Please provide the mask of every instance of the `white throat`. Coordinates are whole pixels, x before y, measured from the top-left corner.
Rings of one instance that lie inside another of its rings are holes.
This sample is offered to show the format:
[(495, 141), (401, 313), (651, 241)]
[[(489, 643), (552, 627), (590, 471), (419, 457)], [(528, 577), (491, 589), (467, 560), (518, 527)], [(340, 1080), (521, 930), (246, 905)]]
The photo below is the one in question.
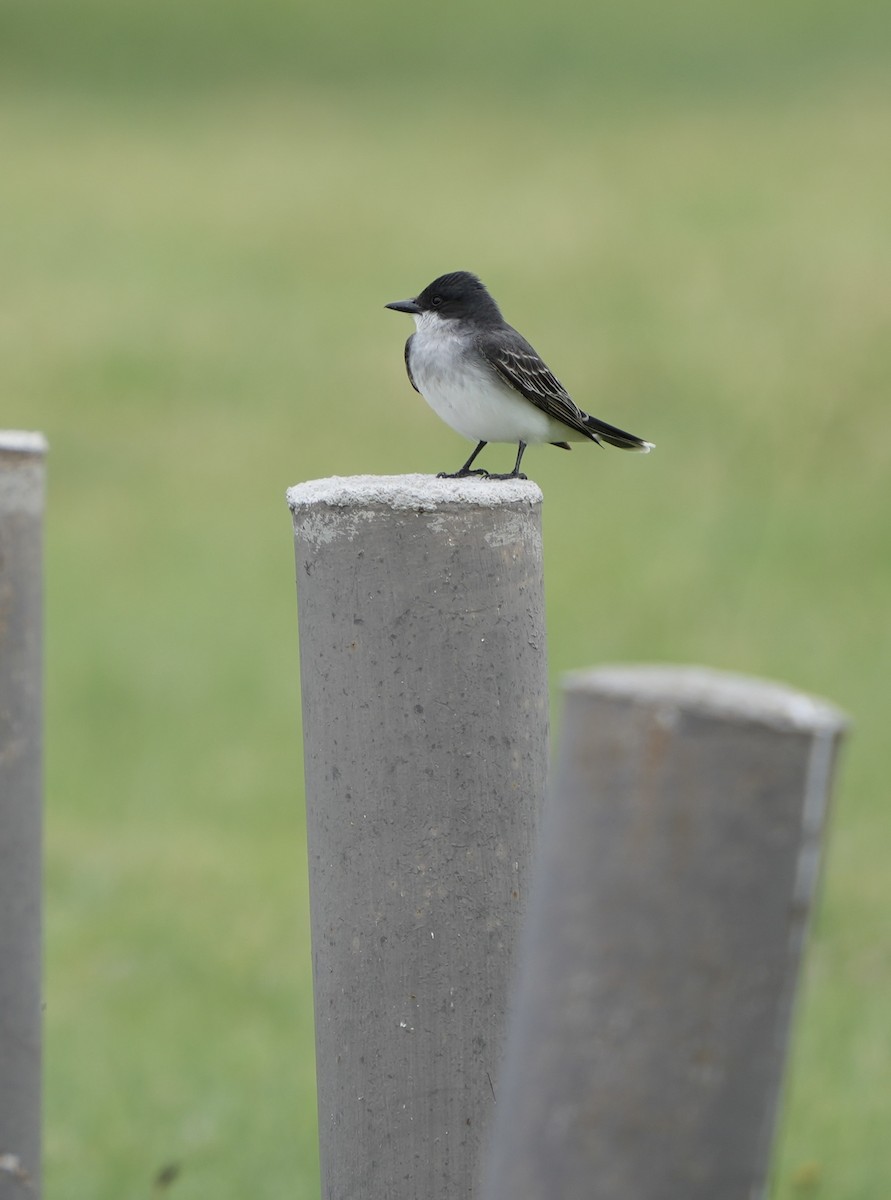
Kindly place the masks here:
[(413, 315), (417, 332), (425, 335), (434, 337), (449, 333), (449, 327), (456, 323), (431, 310), (426, 310)]

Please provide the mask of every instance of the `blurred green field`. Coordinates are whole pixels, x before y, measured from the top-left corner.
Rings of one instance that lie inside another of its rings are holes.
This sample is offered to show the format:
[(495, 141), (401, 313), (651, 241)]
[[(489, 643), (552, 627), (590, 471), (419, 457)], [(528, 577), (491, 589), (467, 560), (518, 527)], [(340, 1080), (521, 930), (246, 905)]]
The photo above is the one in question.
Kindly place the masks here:
[(410, 322), (382, 308), (448, 269), (475, 269), (585, 407), (658, 443), (652, 457), (531, 449), (524, 465), (544, 489), (551, 673), (611, 660), (688, 660), (778, 678), (831, 697), (856, 720), (843, 765), (823, 894), (808, 961), (773, 1199), (872, 1200), (891, 1193), (891, 891), (886, 714), (891, 652), (891, 435), (886, 408), (891, 375), (891, 184), (888, 13), (878, 4), (727, 3), (719, 20), (697, 0), (666, 10), (650, 4), (409, 7), (258, 4), (11, 3), (1, 41), (0, 425), (45, 430), (51, 441), (47, 552), (46, 1194), (50, 1200), (140, 1200), (165, 1163), (182, 1165), (169, 1193), (181, 1200), (318, 1196), (295, 602), (286, 485), (320, 475), (453, 469), (468, 452), (407, 386), (401, 357)]

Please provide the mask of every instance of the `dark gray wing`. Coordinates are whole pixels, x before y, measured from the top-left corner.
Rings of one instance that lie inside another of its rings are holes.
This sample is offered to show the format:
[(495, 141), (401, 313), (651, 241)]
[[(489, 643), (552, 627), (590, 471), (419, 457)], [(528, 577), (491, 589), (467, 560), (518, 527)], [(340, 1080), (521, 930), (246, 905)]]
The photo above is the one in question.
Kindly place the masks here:
[(587, 425), (588, 415), (575, 404), (566, 390), (529, 343), (512, 327), (506, 325), (502, 328), (480, 333), (476, 343), (478, 350), (503, 381), (548, 415), (595, 441), (599, 440), (596, 433)]
[(605, 442), (618, 448), (648, 453), (652, 447), (651, 443), (587, 413), (579, 408), (531, 345), (515, 330), (506, 324), (499, 328), (481, 332), (476, 339), (477, 348), (492, 368), (502, 380), (545, 413), (601, 445)]
[(410, 350), (411, 344), (415, 335), (411, 335), (407, 340), (405, 344), (404, 354), (406, 370), (408, 375), (409, 380), (413, 388), (420, 394), (420, 391), (416, 383), (411, 370), (410, 361)]

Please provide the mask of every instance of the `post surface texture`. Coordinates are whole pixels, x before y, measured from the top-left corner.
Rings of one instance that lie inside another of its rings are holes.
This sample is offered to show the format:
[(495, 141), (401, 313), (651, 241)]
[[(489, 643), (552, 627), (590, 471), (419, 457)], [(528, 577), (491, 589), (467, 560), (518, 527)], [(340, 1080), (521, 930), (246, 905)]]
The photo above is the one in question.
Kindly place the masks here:
[(507, 998), (529, 879), (531, 845), (546, 783), (548, 714), (539, 489), (531, 483), (401, 476), (324, 480), (290, 490), (296, 543), (323, 1197), (328, 1200), (443, 1200), (476, 1195), (480, 1151), (498, 1091)]
[(0, 1164), (0, 1200), (36, 1195), (39, 1184), (41, 1099), (41, 940), (42, 674), (42, 525), (44, 501), (45, 443), (39, 434), (0, 432)]
[(819, 864), (820, 845), (836, 747), (845, 720), (833, 707), (774, 684), (695, 668), (629, 667), (579, 673), (568, 678), (561, 747), (542, 833), (541, 861), (523, 947), (517, 1011), (512, 1015), (493, 1151), (487, 1165), (485, 1200), (752, 1200), (764, 1194), (795, 981)]

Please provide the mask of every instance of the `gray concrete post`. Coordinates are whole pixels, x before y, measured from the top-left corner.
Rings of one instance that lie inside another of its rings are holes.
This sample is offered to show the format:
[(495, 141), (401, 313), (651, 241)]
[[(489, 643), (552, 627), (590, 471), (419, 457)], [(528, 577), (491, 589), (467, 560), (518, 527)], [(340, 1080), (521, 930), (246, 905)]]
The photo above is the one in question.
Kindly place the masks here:
[(533, 483), (397, 476), (321, 480), (291, 489), (297, 571), (323, 1196), (328, 1200), (463, 1200), (476, 1194), (480, 1148), (499, 1090), (499, 1067), (514, 949), (526, 901), (531, 845), (546, 780), (548, 711), (539, 490)]
[(695, 668), (617, 667), (576, 674), (567, 680), (564, 725), (553, 793), (542, 830), (542, 856), (523, 944), (517, 1006), (511, 1017), (502, 1093), (483, 1194), (487, 1200), (749, 1200), (764, 1196), (794, 990), (820, 859), (821, 840), (836, 750), (846, 719), (830, 705), (772, 683)]
[(46, 443), (38, 433), (0, 432), (0, 1200), (15, 1200), (38, 1193), (40, 1164), (41, 1077), (41, 903), (42, 711), (42, 536)]

